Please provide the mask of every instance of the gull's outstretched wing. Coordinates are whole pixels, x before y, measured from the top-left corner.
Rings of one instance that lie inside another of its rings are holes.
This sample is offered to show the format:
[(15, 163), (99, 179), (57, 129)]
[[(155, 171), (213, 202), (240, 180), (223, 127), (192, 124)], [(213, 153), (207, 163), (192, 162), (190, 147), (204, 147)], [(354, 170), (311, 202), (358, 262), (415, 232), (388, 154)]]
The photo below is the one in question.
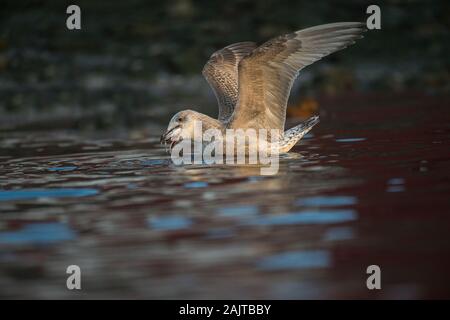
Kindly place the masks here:
[(249, 54), (256, 48), (256, 44), (252, 42), (240, 42), (228, 46), (212, 54), (209, 60), (205, 65), (202, 73), (210, 85), (214, 92), (218, 102), (219, 110), (218, 120), (225, 121), (230, 117), (234, 110), (238, 97), (238, 65), (242, 58)]
[(325, 56), (342, 49), (354, 43), (355, 39), (362, 38), (362, 34), (365, 30), (364, 24), (357, 22), (344, 22), (321, 25), (305, 29), (289, 34), (280, 36), (270, 40), (254, 50), (239, 63), (239, 98), (229, 126), (233, 128), (252, 128), (279, 129), (282, 135), (284, 128), (286, 113), (286, 107), (292, 84), (301, 69), (311, 64)]

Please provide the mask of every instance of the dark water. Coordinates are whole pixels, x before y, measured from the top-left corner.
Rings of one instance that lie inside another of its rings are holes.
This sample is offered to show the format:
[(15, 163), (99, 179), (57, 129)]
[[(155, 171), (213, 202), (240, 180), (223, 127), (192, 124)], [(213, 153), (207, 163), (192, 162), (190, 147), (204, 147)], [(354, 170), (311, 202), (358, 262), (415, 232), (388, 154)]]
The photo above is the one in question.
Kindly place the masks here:
[[(450, 118), (448, 97), (406, 94), (401, 96), (354, 96), (321, 101), (321, 122), (291, 153), (280, 160), (280, 174), (271, 177), (260, 176), (258, 167), (192, 166), (176, 167), (158, 143), (158, 129), (147, 139), (86, 137), (73, 132), (47, 131), (43, 132), (15, 131), (2, 133), (0, 143), (0, 298), (339, 298), (450, 298)], [(77, 292), (66, 290), (66, 267), (75, 264), (82, 269), (82, 290)], [(366, 287), (366, 267), (373, 264), (379, 265), (382, 273), (382, 290), (369, 291)]]

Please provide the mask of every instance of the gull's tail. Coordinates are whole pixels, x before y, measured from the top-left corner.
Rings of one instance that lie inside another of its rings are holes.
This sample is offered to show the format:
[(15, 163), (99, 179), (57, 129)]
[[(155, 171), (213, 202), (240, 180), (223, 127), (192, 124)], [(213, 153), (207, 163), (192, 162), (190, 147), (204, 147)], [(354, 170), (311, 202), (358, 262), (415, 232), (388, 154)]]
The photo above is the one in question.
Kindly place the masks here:
[(311, 130), (313, 126), (319, 122), (319, 116), (314, 116), (300, 124), (286, 131), (283, 138), (280, 142), (279, 153), (285, 153), (289, 151), (303, 136)]

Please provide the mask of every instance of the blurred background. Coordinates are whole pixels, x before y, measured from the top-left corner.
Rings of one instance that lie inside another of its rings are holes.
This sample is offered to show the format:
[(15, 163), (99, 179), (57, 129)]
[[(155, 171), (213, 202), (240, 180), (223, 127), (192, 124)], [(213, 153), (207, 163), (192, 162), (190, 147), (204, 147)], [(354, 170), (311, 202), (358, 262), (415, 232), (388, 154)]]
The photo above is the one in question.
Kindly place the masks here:
[[(217, 109), (214, 96), (200, 72), (211, 53), (236, 41), (254, 41), (261, 43), (279, 35), (315, 25), (343, 21), (366, 21), (366, 8), (374, 1), (184, 0), (160, 1), (129, 0), (125, 1), (4, 1), (0, 2), (0, 298), (51, 298), (260, 299), (399, 299), (450, 298), (450, 264), (450, 169), (449, 1), (390, 0), (374, 2), (381, 7), (381, 30), (370, 30), (356, 44), (302, 70), (289, 99), (287, 128), (316, 113), (322, 121), (287, 154), (280, 157), (279, 174), (261, 177), (259, 166), (197, 165), (176, 167), (158, 140), (173, 113), (187, 107), (216, 117)], [(82, 291), (66, 289), (66, 267), (77, 264), (82, 270)], [(81, 30), (66, 29), (66, 9), (71, 3), (81, 7)], [(368, 290), (366, 267), (375, 264), (381, 267), (382, 290)]]
[[(366, 8), (373, 2), (348, 0), (328, 2), (252, 0), (217, 1), (174, 0), (157, 2), (136, 0), (121, 1), (76, 1), (82, 12), (82, 30), (69, 31), (66, 27), (66, 9), (70, 1), (6, 1), (2, 2), (0, 14), (0, 130), (29, 127), (58, 127), (86, 130), (111, 129), (118, 134), (122, 128), (138, 127), (145, 130), (135, 134), (150, 134), (161, 122), (165, 124), (173, 113), (188, 106), (214, 116), (217, 112), (214, 97), (201, 73), (202, 67), (213, 52), (231, 43), (242, 41), (254, 41), (261, 43), (275, 36), (318, 24), (342, 21), (363, 21), (367, 20)], [(382, 29), (370, 32), (354, 46), (331, 56), (303, 70), (291, 94), (289, 116), (305, 116), (319, 107), (318, 98), (340, 96), (353, 92), (390, 92), (421, 91), (430, 94), (449, 91), (449, 1), (392, 0), (376, 2), (382, 9)]]

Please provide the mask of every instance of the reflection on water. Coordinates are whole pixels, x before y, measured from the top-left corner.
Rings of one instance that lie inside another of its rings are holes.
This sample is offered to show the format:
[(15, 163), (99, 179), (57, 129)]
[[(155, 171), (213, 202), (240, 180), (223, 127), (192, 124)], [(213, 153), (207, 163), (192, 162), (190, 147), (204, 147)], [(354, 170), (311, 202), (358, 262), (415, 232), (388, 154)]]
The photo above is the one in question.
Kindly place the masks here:
[(16, 190), (0, 191), (0, 201), (6, 201), (28, 199), (50, 198), (71, 197), (80, 197), (93, 195), (99, 192), (95, 189), (73, 189), (68, 188), (64, 189), (24, 189)]
[(36, 245), (56, 243), (69, 240), (73, 240), (75, 237), (74, 233), (67, 225), (60, 223), (35, 223), (33, 224), (29, 224), (16, 231), (10, 231), (0, 232), (0, 244), (36, 244)]
[(354, 233), (353, 228), (348, 226), (343, 226), (345, 227), (339, 227), (329, 228), (325, 234), (324, 236), (324, 240), (327, 241), (331, 241), (348, 240), (353, 238), (354, 237)]
[(314, 268), (323, 268), (330, 267), (330, 252), (323, 250), (312, 250), (308, 251), (302, 251), (282, 253), (270, 256), (263, 259), (258, 265), (259, 268), (267, 270), (299, 269)]
[[(450, 242), (447, 235), (450, 226), (449, 179), (450, 120), (441, 103), (426, 101), (427, 108), (421, 108), (416, 100), (389, 101), (388, 106), (372, 105), (364, 99), (331, 108), (319, 126), (290, 153), (281, 157), (279, 174), (275, 176), (261, 176), (257, 166), (174, 166), (158, 142), (159, 131), (147, 139), (85, 139), (75, 134), (47, 132), (7, 132), (0, 139), (0, 298), (119, 298), (386, 298), (449, 297)], [(83, 291), (75, 295), (65, 288), (66, 267), (73, 264), (80, 265), (83, 276)], [(378, 293), (365, 288), (366, 266), (379, 264), (383, 273), (383, 290)], [(392, 117), (381, 117), (389, 113), (394, 103), (396, 107)]]
[(402, 178), (391, 178), (393, 179), (389, 179), (387, 183), (388, 185), (386, 192), (401, 192), (405, 191), (404, 183), (404, 179)]
[(224, 216), (233, 217), (243, 217), (254, 216), (258, 214), (258, 210), (257, 206), (251, 205), (245, 205), (241, 206), (235, 206), (225, 207), (221, 208), (218, 210), (220, 215)]
[(300, 198), (300, 199), (296, 201), (296, 204), (308, 206), (341, 206), (352, 205), (356, 203), (357, 202), (355, 197), (349, 196), (317, 196), (315, 197), (310, 197)]
[(63, 166), (59, 167), (51, 167), (47, 169), (50, 171), (71, 171), (77, 169), (77, 167), (75, 166)]
[(338, 138), (340, 139), (336, 139), (336, 142), (346, 143), (357, 142), (366, 140), (366, 138)]
[(326, 211), (309, 211), (297, 213), (281, 214), (274, 215), (262, 217), (259, 217), (249, 222), (250, 224), (269, 225), (297, 224), (329, 224), (352, 221), (356, 219), (357, 217), (356, 213), (352, 210), (328, 210)]
[(166, 217), (150, 217), (149, 220), (149, 224), (151, 228), (159, 230), (172, 230), (183, 229), (187, 228), (191, 226), (191, 220), (182, 216), (170, 216)]

